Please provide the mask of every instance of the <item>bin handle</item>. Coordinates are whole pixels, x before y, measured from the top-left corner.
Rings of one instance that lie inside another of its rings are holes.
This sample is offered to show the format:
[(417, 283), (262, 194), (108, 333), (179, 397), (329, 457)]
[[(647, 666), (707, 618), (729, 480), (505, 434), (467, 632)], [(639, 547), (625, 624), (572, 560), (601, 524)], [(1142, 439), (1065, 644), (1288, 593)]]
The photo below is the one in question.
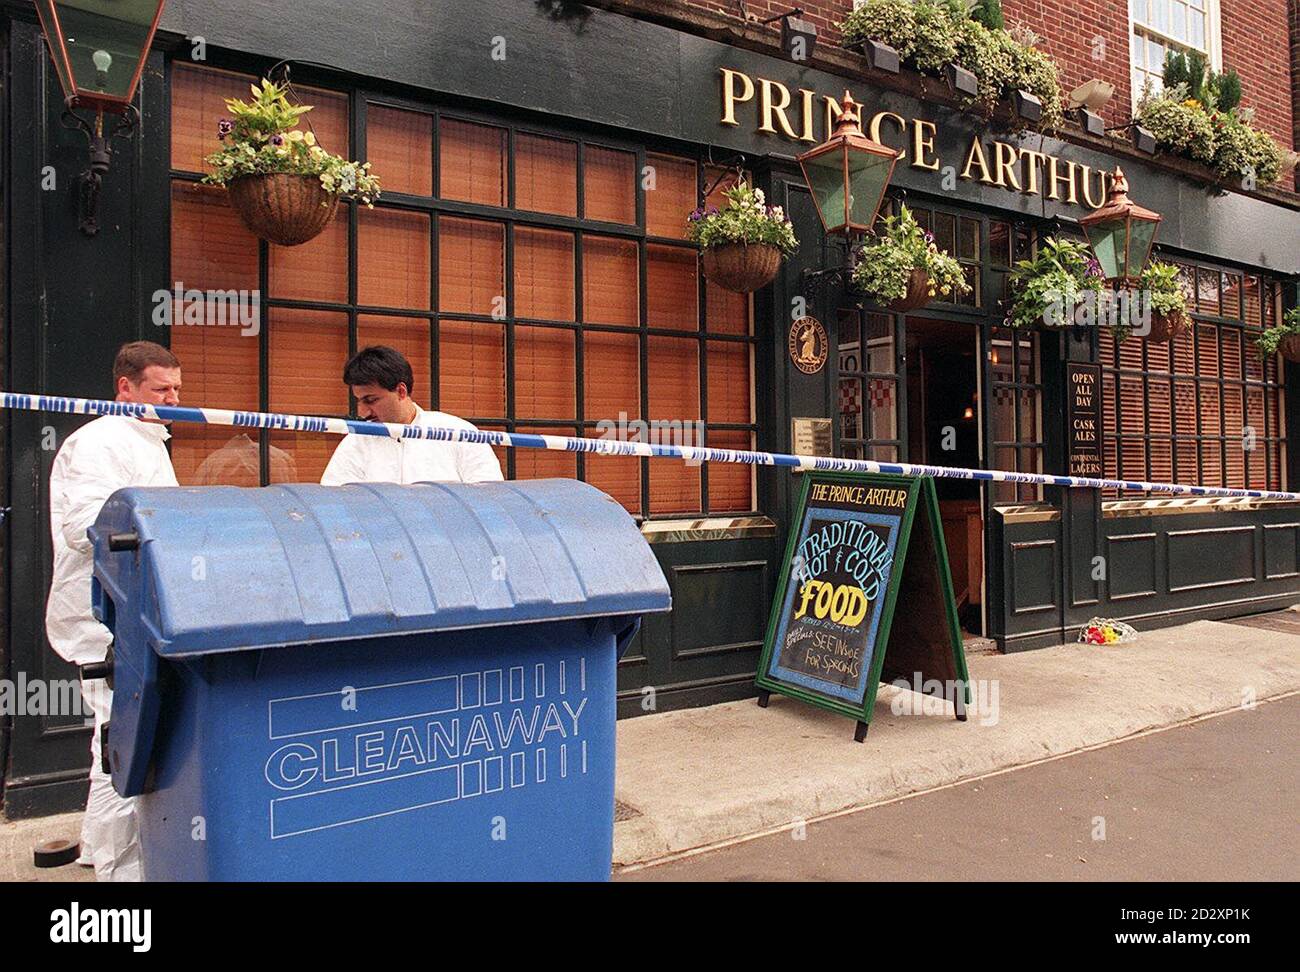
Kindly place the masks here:
[(630, 619), (630, 623), (616, 635), (616, 658), (621, 658), (632, 640), (639, 630), (641, 623), (641, 616), (636, 616)]

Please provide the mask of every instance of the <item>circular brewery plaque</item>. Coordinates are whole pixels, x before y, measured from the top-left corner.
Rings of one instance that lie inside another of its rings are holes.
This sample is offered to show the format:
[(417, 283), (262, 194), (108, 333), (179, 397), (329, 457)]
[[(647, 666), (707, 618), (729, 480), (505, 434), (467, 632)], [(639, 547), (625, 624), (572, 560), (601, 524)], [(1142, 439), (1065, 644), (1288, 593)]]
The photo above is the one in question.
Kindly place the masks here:
[(820, 321), (814, 317), (804, 316), (793, 321), (789, 333), (788, 346), (791, 360), (800, 371), (810, 375), (818, 373), (824, 366), (828, 355), (828, 342), (826, 330)]

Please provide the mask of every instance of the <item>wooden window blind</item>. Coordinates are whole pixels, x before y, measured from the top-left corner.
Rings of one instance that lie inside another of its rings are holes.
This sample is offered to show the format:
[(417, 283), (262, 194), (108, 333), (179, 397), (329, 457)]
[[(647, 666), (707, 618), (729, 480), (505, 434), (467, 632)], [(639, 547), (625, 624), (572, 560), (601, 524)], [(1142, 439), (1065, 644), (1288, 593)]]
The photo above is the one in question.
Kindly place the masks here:
[(646, 232), (652, 236), (677, 239), (686, 239), (686, 218), (697, 206), (697, 166), (695, 162), (667, 155), (647, 154), (647, 166), (652, 170), (654, 189), (646, 191)]
[(507, 167), (506, 144), (507, 134), (504, 128), (461, 121), (444, 117), (439, 123), (439, 172), (440, 194), (443, 198), (494, 206), (506, 206)]
[(235, 98), (247, 101), (250, 97), (250, 85), (256, 80), (255, 76), (199, 67), (174, 61), (171, 84), (171, 167), (176, 170), (191, 172), (205, 172), (204, 158), (219, 149), (221, 144), (217, 136), (218, 122), (230, 116), (224, 101)]
[(693, 248), (649, 244), (647, 248), (647, 314), (649, 327), (691, 330), (699, 330), (698, 293), (699, 253)]
[[(648, 419), (652, 422), (667, 422), (669, 430), (680, 429), (683, 439), (700, 417), (699, 344), (695, 339), (649, 336), (648, 340), (649, 410)], [(701, 497), (701, 469), (682, 462), (655, 461), (650, 466), (650, 513), (678, 513), (699, 511)]]
[(257, 290), (259, 277), (257, 240), (245, 228), (227, 202), (224, 190), (176, 180), (172, 185), (171, 282), (179, 281), (184, 288)]
[(571, 232), (530, 227), (516, 227), (514, 234), (514, 312), (518, 318), (570, 321), (575, 320), (575, 251), (574, 236)]
[(456, 217), (441, 216), (439, 220), (438, 255), (439, 262), (438, 289), (439, 310), (445, 313), (466, 313), (503, 316), (505, 311), (505, 267), (504, 224)]
[(506, 415), (504, 325), (495, 323), (455, 321), (443, 319), (439, 326), (439, 409), (465, 417), (492, 417)]
[[(183, 288), (205, 290), (256, 290), (258, 278), (257, 243), (226, 204), (222, 191), (178, 181), (172, 187), (171, 275)], [(182, 403), (189, 401), (209, 407), (258, 410), (259, 362), (257, 338), (241, 334), (241, 328), (180, 325), (161, 336), (181, 361), (184, 387)], [(236, 438), (228, 428), (177, 423), (172, 428), (172, 455), (178, 481), (184, 485), (217, 484), (258, 485), (256, 463), (249, 474), (239, 463), (215, 461), (204, 466), (206, 458)], [(179, 307), (173, 307), (174, 320), (182, 320)]]
[(515, 340), (515, 414), (520, 418), (560, 420), (576, 418), (576, 399), (575, 344), (574, 333), (567, 329), (517, 325), (514, 330)]
[(289, 247), (269, 245), (269, 284), (271, 293), (278, 299), (288, 299), (345, 303), (348, 298), (348, 220), (336, 218), (330, 222), (319, 236), (305, 244)]
[[(348, 410), (348, 390), (342, 381), (341, 364), (348, 358), (348, 318), (346, 313), (283, 308), (273, 308), (267, 316), (269, 409), (293, 414), (346, 415)], [(317, 482), (339, 441), (338, 437), (307, 433), (272, 432), (270, 442), (274, 451), (271, 463), (271, 482)]]
[(366, 106), (366, 142), (367, 158), (372, 164), (372, 171), (379, 174), (384, 192), (397, 192), (425, 196), (432, 196), (433, 118), (425, 113), (388, 107), (372, 103)]
[(517, 209), (573, 217), (577, 217), (577, 144), (570, 141), (522, 133), (518, 133), (515, 142), (515, 205)]
[(711, 341), (706, 344), (709, 422), (746, 425), (752, 418), (752, 410), (750, 376), (751, 372), (751, 348), (747, 343)]
[(583, 240), (583, 296), (584, 318), (585, 322), (632, 326), (638, 326), (640, 315), (638, 249), (635, 241), (618, 238), (586, 235)]
[[(616, 429), (629, 428), (622, 423), (635, 422), (640, 416), (640, 339), (636, 334), (590, 331), (583, 334), (584, 376), (584, 416), (589, 422), (613, 422)], [(641, 514), (641, 460), (629, 457), (606, 457), (590, 455), (585, 457), (587, 481), (608, 493), (635, 514)], [(605, 430), (588, 425), (583, 434), (597, 437)]]
[(751, 318), (750, 307), (751, 299), (750, 295), (730, 292), (706, 280), (706, 329), (714, 332), (732, 334), (750, 334), (749, 325)]
[(583, 335), (585, 419), (597, 421), (606, 420), (618, 422), (621, 414), (633, 420), (640, 417), (640, 343), (637, 335), (597, 331), (589, 331)]
[[(755, 504), (753, 471), (750, 465), (706, 463), (710, 510), (714, 512), (744, 512), (754, 509)], [(714, 429), (707, 431), (706, 444), (711, 448), (742, 450), (750, 451), (754, 449), (753, 434), (749, 432)]]
[[(515, 479), (564, 478), (577, 478), (577, 462), (575, 453), (527, 448), (515, 450)], [(574, 436), (575, 430), (571, 427), (530, 427), (518, 430), (532, 434), (566, 436)]]
[(430, 217), (426, 214), (381, 208), (371, 209), (362, 208), (358, 214), (358, 253), (357, 286), (358, 301), (361, 305), (426, 310), (430, 309)]
[(586, 219), (631, 225), (636, 222), (636, 202), (637, 180), (635, 155), (629, 152), (587, 144), (584, 148), (584, 215)]
[[(205, 172), (204, 158), (222, 147), (217, 135), (218, 122), (231, 116), (224, 102), (228, 99), (251, 100), (251, 84), (261, 80), (255, 76), (174, 61), (171, 82), (171, 165), (174, 170), (189, 172)], [(294, 85), (289, 97), (292, 103), (311, 105), (313, 109), (302, 117), (299, 126), (303, 131), (311, 131), (323, 147), (337, 154), (350, 156), (348, 97), (340, 93), (318, 88)]]

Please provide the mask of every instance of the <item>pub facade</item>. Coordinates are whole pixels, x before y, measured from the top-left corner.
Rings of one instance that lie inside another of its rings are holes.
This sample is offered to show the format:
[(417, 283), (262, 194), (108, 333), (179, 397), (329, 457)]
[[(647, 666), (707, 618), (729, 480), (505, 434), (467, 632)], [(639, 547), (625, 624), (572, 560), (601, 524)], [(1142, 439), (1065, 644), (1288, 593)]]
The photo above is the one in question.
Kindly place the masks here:
[[(116, 151), (100, 197), (98, 236), (78, 232), (73, 189), (86, 149), (79, 135), (60, 126), (60, 88), (30, 4), (4, 4), (5, 388), (46, 394), (109, 398), (109, 361), (124, 340), (166, 342), (183, 362), (184, 404), (317, 415), (350, 414), (340, 368), (351, 352), (372, 343), (397, 346), (414, 364), (416, 401), (492, 429), (585, 436), (662, 434), (685, 444), (1032, 472), (1095, 471), (1111, 478), (1289, 490), (1298, 480), (1286, 437), (1297, 399), (1295, 366), (1257, 351), (1252, 339), (1296, 304), (1300, 262), (1300, 198), (1288, 191), (1211, 188), (1119, 136), (1086, 135), (1072, 120), (1054, 135), (1022, 130), (1007, 113), (973, 113), (933, 78), (877, 72), (843, 49), (792, 62), (775, 41), (730, 43), (688, 19), (676, 24), (581, 4), (486, 0), (473, 4), (318, 3), (304, 20), (262, 0), (168, 4), (139, 86), (139, 131)], [(1012, 652), (1069, 642), (1091, 616), (1123, 618), (1138, 629), (1278, 609), (1300, 599), (1300, 506), (1286, 501), (1191, 499), (943, 479), (936, 482), (963, 632)], [(578, 477), (605, 491), (636, 517), (672, 584), (673, 612), (649, 619), (620, 666), (622, 716), (749, 697), (800, 478), (788, 469), (500, 449), (506, 478)], [(1118, 163), (1136, 200), (1162, 214), (1156, 253), (1180, 266), (1191, 291), (1192, 332), (1168, 344), (1115, 340), (1106, 328), (1010, 329), (1001, 306), (1011, 268), (1050, 234), (1078, 235), (1078, 221), (1104, 204)], [(321, 236), (299, 247), (276, 247), (249, 234), (219, 189), (200, 183), (229, 99), (284, 62), (319, 144), (373, 164), (384, 192), (373, 208), (345, 204)], [(865, 301), (829, 269), (847, 264), (844, 241), (826, 236), (795, 157), (827, 138), (845, 90), (863, 105), (864, 130), (900, 152), (886, 206), (905, 205), (964, 269), (971, 292), (903, 315)], [(80, 423), (63, 415), (4, 414), (3, 659), (8, 673), (72, 677), (45, 642), (41, 619), (50, 576), (47, 429), (58, 441)], [(685, 230), (688, 213), (716, 200), (739, 171), (790, 217), (801, 245), (770, 285), (746, 296), (708, 281)], [(254, 486), (319, 479), (335, 440), (303, 433), (176, 425), (170, 448), (181, 484)], [(77, 720), (27, 715), (0, 728), (9, 817), (75, 808), (84, 797), (85, 727)], [(187, 325), (185, 302), (230, 291), (257, 296), (257, 321)], [(1071, 439), (1072, 391), (1093, 388), (1095, 455)], [(812, 317), (822, 326), (821, 366), (804, 368), (791, 324)]]

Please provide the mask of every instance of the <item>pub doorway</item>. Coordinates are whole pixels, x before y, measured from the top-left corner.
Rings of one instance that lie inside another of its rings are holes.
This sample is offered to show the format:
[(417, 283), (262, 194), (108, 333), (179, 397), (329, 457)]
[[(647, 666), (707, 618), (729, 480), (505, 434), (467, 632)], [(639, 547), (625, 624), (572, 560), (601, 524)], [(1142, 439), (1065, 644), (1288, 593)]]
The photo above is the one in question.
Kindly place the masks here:
[[(980, 329), (977, 324), (908, 316), (905, 327), (906, 341), (907, 453), (909, 462), (981, 469), (984, 451), (981, 420)], [(964, 638), (984, 634), (983, 506), (979, 481), (941, 478), (935, 480), (956, 600)]]

